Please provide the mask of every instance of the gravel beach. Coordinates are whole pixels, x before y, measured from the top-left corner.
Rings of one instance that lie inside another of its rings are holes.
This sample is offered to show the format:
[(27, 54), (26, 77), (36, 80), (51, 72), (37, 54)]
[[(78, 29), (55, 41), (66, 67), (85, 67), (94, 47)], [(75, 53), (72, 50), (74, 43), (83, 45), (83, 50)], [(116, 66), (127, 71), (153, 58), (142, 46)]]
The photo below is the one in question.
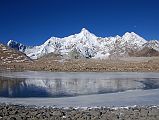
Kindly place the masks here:
[(30, 62), (14, 63), (1, 63), (0, 61), (0, 70), (3, 71), (24, 71), (28, 70), (35, 71), (43, 71), (62, 72), (159, 72), (159, 57), (130, 57), (128, 58), (109, 59), (66, 59), (51, 59), (45, 58), (37, 60)]
[(0, 120), (159, 120), (159, 107), (155, 106), (139, 107), (140, 106), (117, 108), (108, 108), (104, 107), (98, 108), (57, 108), (47, 107), (49, 108), (44, 107), (26, 106), (17, 105), (1, 104), (0, 107)]

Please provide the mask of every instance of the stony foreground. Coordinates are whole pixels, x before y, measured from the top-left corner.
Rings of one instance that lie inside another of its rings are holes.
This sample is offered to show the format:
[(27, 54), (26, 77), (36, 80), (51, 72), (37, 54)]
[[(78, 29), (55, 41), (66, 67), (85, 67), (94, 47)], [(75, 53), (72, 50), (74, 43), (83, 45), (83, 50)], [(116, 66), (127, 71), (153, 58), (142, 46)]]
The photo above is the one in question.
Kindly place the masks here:
[(51, 108), (53, 107), (47, 108), (41, 108), (31, 107), (27, 107), (16, 105), (11, 105), (1, 104), (0, 107), (0, 120), (159, 120), (159, 108), (157, 107), (140, 107), (120, 108), (116, 109), (114, 108), (94, 108), (88, 109), (90, 108), (84, 109), (80, 109), (70, 108), (66, 109), (58, 108)]
[(159, 72), (159, 57), (131, 57), (127, 58), (123, 58), (110, 60), (104, 60), (86, 59), (53, 59), (55, 58), (47, 59), (49, 58), (37, 60), (31, 62), (25, 63), (26, 62), (20, 63), (1, 63), (1, 60), (0, 63), (0, 70), (3, 71), (7, 70), (18, 71), (23, 71), (27, 70), (36, 71), (44, 71), (63, 72)]

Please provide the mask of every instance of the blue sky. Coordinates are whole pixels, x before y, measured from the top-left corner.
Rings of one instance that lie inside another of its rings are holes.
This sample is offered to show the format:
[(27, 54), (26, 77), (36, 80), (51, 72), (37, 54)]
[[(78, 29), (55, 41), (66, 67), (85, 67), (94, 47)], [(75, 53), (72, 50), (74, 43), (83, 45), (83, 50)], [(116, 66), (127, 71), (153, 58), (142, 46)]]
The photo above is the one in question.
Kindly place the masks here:
[(135, 32), (140, 35), (146, 39), (159, 39), (159, 0), (0, 0), (0, 42), (5, 43), (9, 40), (12, 39), (22, 43), (26, 45), (37, 45), (41, 44), (45, 41), (52, 36), (63, 37), (80, 32), (83, 27), (87, 28), (88, 30), (98, 36), (104, 37), (108, 36), (123, 35), (126, 31), (131, 32), (131, 31)]

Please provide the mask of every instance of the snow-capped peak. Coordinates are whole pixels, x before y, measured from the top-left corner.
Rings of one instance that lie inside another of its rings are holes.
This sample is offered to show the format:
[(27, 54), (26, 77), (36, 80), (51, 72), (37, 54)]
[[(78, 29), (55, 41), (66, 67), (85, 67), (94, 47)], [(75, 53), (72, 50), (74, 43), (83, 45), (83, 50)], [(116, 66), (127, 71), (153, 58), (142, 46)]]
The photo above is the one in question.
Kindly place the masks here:
[(10, 40), (9, 40), (7, 44), (8, 47), (11, 43), (15, 42), (16, 41)]
[[(89, 32), (86, 28), (82, 28), (80, 32), (79, 33), (62, 38), (52, 37), (49, 39), (43, 44), (39, 46), (31, 47), (27, 47), (19, 43), (12, 40), (9, 41), (7, 45), (12, 48), (18, 49), (20, 51), (24, 52), (25, 54), (33, 59), (36, 59), (51, 52), (60, 54), (65, 56), (66, 55), (70, 55), (71, 51), (72, 53), (72, 50), (74, 54), (79, 55), (83, 57), (90, 58), (105, 58), (112, 54), (115, 55), (115, 53), (120, 54), (124, 54), (129, 50), (141, 50), (145, 45), (154, 46), (159, 52), (159, 45), (156, 41), (152, 43), (153, 42), (147, 42), (146, 40), (135, 33), (133, 32), (126, 32), (123, 36), (107, 37), (104, 38), (95, 36), (93, 33)], [(74, 53), (74, 52), (78, 52), (76, 53)]]
[(133, 39), (138, 40), (142, 40), (144, 42), (145, 41), (146, 43), (146, 40), (137, 34), (133, 32), (127, 32), (122, 36), (124, 39), (131, 40), (135, 40)]
[(7, 44), (7, 46), (8, 46), (15, 49), (20, 51), (23, 52), (25, 51), (26, 47), (26, 46), (22, 44), (17, 42), (18, 41), (10, 40), (9, 41)]
[(78, 34), (76, 35), (83, 37), (96, 37), (93, 33), (89, 32), (86, 28), (82, 28), (81, 32)]
[(132, 44), (139, 44), (137, 45), (141, 46), (147, 42), (146, 40), (137, 34), (133, 32), (126, 32), (122, 37), (122, 39), (130, 43), (130, 44), (134, 43)]
[(86, 28), (82, 28), (81, 31), (81, 33), (90, 33)]

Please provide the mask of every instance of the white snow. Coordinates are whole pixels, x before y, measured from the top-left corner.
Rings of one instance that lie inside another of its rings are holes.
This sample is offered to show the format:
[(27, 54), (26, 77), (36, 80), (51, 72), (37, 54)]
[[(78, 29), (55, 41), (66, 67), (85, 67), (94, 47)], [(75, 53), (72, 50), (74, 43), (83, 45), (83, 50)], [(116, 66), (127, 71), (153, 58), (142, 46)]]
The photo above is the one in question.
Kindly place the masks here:
[(159, 41), (155, 40), (150, 40), (152, 41), (149, 41), (142, 46), (152, 48), (154, 49), (158, 51), (159, 51)]
[[(33, 59), (36, 59), (41, 57), (47, 54), (52, 52), (57, 53), (64, 55), (68, 55), (69, 52), (75, 49), (79, 52), (81, 56), (85, 57), (105, 59), (109, 57), (109, 56), (112, 51), (119, 52), (121, 55), (124, 54), (127, 49), (138, 50), (142, 49), (145, 46), (150, 46), (159, 51), (159, 41), (146, 41), (146, 40), (135, 33), (133, 32), (126, 32), (122, 37), (117, 35), (118, 36), (113, 37), (109, 37), (101, 38), (103, 37), (98, 37), (88, 31), (88, 30), (84, 28), (77, 34), (71, 35), (67, 37), (62, 38), (52, 37), (49, 39), (43, 44), (39, 46), (29, 47), (27, 47), (23, 45), (12, 40), (10, 40), (7, 45), (11, 47), (12, 43), (17, 44), (19, 45), (18, 49), (23, 52), (28, 56)], [(26, 47), (25, 49), (23, 48)]]

